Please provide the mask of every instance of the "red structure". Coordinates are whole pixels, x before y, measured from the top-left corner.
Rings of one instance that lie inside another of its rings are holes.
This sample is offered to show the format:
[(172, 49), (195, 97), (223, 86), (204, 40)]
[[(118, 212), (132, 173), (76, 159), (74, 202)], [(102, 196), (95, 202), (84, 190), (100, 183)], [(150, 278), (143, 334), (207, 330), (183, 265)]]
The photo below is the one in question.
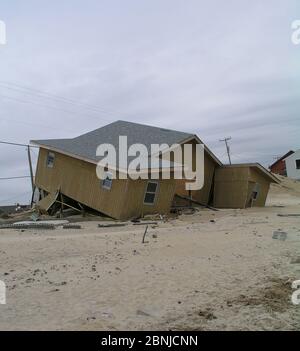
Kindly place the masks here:
[(294, 151), (290, 150), (290, 151), (281, 157), (273, 163), (273, 164), (269, 166), (269, 168), (272, 173), (278, 174), (284, 176), (286, 176), (287, 175), (286, 170), (286, 165), (284, 159), (294, 153)]

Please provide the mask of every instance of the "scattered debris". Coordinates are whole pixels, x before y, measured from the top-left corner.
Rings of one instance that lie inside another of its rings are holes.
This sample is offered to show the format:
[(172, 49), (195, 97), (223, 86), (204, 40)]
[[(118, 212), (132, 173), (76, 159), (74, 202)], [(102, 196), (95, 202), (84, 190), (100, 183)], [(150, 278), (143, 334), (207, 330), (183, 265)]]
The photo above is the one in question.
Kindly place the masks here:
[(300, 256), (293, 258), (292, 259), (290, 263), (293, 264), (300, 264)]
[(42, 224), (38, 222), (33, 222), (29, 224), (6, 224), (0, 225), (0, 229), (51, 229), (51, 230), (55, 229), (55, 225), (51, 224)]
[(277, 214), (277, 216), (284, 217), (300, 217), (300, 214)]
[(1, 219), (9, 219), (10, 218), (9, 214), (5, 213), (1, 213), (0, 216)]
[(150, 317), (152, 316), (148, 313), (140, 309), (139, 308), (136, 312), (137, 315)]
[(111, 223), (107, 224), (98, 224), (98, 227), (101, 228), (115, 227), (119, 227), (127, 225), (127, 223)]
[(252, 221), (250, 222), (243, 223), (246, 225), (249, 224), (266, 224), (270, 222), (267, 221)]
[(215, 316), (210, 308), (206, 308), (208, 309), (202, 311), (201, 309), (198, 313), (198, 316), (202, 317), (207, 320), (213, 320), (218, 318)]
[(33, 213), (32, 213), (31, 217), (30, 215), (31, 220), (35, 222), (39, 220), (39, 215), (35, 212)]
[(49, 225), (59, 226), (68, 224), (70, 222), (67, 220), (44, 220), (42, 221), (37, 221), (39, 222), (33, 221), (24, 221), (12, 223), (15, 225), (32, 225), (30, 224), (37, 225)]
[(80, 229), (82, 228), (81, 225), (71, 224), (65, 224), (67, 225), (63, 225), (63, 229)]
[(278, 239), (282, 241), (285, 241), (287, 237), (287, 233), (282, 231), (274, 231), (273, 234), (272, 238), (274, 239)]
[(147, 225), (144, 232), (142, 243), (145, 243), (145, 237), (147, 233), (148, 229), (148, 225)]
[(146, 226), (151, 225), (156, 225), (159, 223), (157, 222), (139, 222), (137, 223), (133, 223), (133, 225), (148, 225)]
[(287, 309), (290, 304), (290, 293), (291, 281), (281, 278), (273, 278), (269, 280), (269, 286), (260, 289), (254, 292), (252, 296), (247, 296), (242, 294), (235, 298), (227, 301), (227, 306), (234, 306), (238, 305), (251, 306), (262, 306), (267, 309), (276, 312), (283, 312)]

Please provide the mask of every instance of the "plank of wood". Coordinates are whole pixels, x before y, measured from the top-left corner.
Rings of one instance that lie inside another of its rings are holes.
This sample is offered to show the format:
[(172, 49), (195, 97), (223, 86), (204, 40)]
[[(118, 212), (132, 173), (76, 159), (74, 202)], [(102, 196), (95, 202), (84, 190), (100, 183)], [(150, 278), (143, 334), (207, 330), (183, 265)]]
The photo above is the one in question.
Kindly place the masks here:
[(112, 223), (108, 224), (98, 224), (98, 227), (101, 228), (115, 227), (119, 227), (127, 225), (127, 223)]
[(277, 216), (284, 217), (300, 217), (300, 214), (277, 214)]
[(156, 225), (159, 223), (157, 222), (149, 222), (143, 221), (145, 222), (138, 222), (132, 224), (134, 225)]

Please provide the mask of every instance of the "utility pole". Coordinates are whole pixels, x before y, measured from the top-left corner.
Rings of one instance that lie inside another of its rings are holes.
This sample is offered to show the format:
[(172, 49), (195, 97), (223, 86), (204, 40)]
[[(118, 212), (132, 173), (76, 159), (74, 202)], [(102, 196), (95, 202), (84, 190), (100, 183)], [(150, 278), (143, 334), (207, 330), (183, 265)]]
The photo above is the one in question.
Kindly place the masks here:
[(225, 142), (226, 148), (227, 153), (229, 161), (229, 164), (233, 164), (231, 162), (230, 152), (230, 148), (228, 144), (228, 141), (232, 139), (231, 137), (225, 137), (225, 138), (218, 141), (223, 142)]
[(32, 188), (33, 193), (34, 191), (34, 183), (33, 172), (32, 163), (30, 150), (30, 146), (28, 144), (27, 149), (28, 158), (30, 173)]

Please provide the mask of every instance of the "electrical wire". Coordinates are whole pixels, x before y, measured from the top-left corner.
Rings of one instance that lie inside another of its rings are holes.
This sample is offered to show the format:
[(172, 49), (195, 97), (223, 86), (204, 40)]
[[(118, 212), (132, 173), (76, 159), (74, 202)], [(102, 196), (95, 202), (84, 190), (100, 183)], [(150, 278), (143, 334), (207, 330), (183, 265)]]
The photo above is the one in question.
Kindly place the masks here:
[(15, 177), (8, 177), (0, 178), (0, 180), (8, 180), (19, 179), (30, 178), (30, 176), (19, 176)]
[(82, 107), (89, 110), (90, 112), (103, 114), (103, 113), (111, 115), (115, 117), (117, 115), (123, 115), (129, 117), (133, 117), (127, 113), (126, 113), (109, 108), (108, 109), (98, 106), (81, 102), (73, 99), (67, 98), (41, 90), (41, 89), (32, 88), (23, 85), (5, 81), (0, 81), (0, 86), (6, 89), (35, 96), (35, 97), (44, 98), (71, 105), (71, 106)]

